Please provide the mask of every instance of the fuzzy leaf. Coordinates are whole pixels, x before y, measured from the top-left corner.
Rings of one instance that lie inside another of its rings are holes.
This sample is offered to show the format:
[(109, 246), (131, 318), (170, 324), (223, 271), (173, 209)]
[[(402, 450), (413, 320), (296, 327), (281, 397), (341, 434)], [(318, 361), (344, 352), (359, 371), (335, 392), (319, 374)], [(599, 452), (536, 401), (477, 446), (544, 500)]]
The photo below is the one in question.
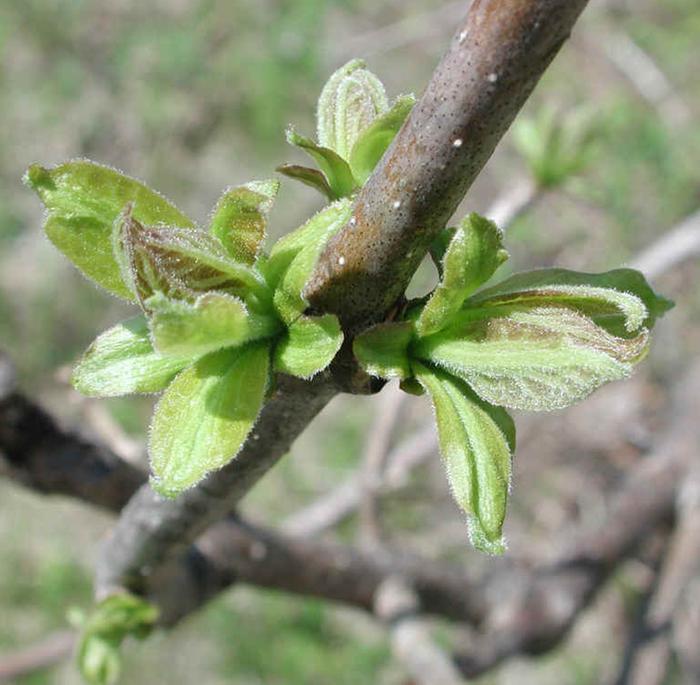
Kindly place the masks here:
[(147, 300), (146, 307), (150, 313), (149, 322), (155, 348), (161, 353), (169, 355), (188, 355), (192, 357), (199, 357), (221, 348), (237, 346), (249, 341), (274, 334), (279, 327), (278, 323), (271, 318), (250, 314), (244, 303), (236, 297), (220, 292), (210, 292), (199, 296), (193, 303), (170, 299), (158, 292)]
[(414, 105), (416, 100), (414, 95), (403, 95), (398, 97), (390, 110), (378, 116), (363, 130), (359, 134), (351, 150), (348, 160), (354, 177), (358, 185), (363, 185), (369, 177), (403, 124)]
[(380, 80), (366, 68), (364, 61), (355, 58), (333, 73), (321, 92), (317, 109), (317, 135), (319, 144), (335, 151), (344, 159), (348, 159), (354, 144), (361, 132), (369, 126), (375, 118), (388, 110), (388, 102), (384, 88)]
[(251, 267), (232, 261), (217, 238), (201, 231), (158, 226), (144, 226), (131, 215), (131, 208), (127, 207), (114, 226), (114, 248), (124, 275), (124, 282), (130, 282), (142, 306), (147, 311), (145, 303), (156, 291), (175, 298), (193, 298), (197, 293), (213, 289), (228, 290), (237, 294), (244, 294), (250, 291), (263, 297), (269, 297), (264, 281)]
[(111, 236), (113, 223), (128, 203), (133, 203), (133, 215), (136, 220), (150, 224), (166, 224), (184, 229), (193, 227), (192, 221), (167, 200), (144, 184), (113, 169), (87, 160), (74, 160), (49, 169), (36, 165), (30, 166), (24, 177), (25, 183), (36, 191), (47, 209), (44, 228), (48, 237), (87, 277), (114, 294), (127, 299), (133, 299), (133, 295), (123, 280), (112, 250)]
[(326, 368), (331, 362), (340, 348), (344, 337), (337, 317), (331, 314), (318, 317), (302, 316), (289, 325), (286, 334), (279, 342), (275, 351), (275, 370), (305, 379), (310, 378)]
[(598, 324), (614, 335), (623, 336), (633, 334), (642, 327), (652, 330), (657, 318), (674, 306), (671, 301), (655, 293), (640, 272), (630, 269), (618, 269), (598, 274), (592, 274), (561, 269), (542, 269), (516, 274), (496, 285), (477, 293), (464, 304), (467, 308), (509, 306), (529, 303), (533, 305), (561, 304), (575, 309), (590, 317)]
[(325, 176), (317, 169), (291, 164), (284, 164), (277, 167), (276, 171), (288, 177), (299, 181), (317, 190), (329, 200), (333, 200), (335, 196)]
[(78, 667), (84, 679), (91, 685), (112, 685), (118, 681), (121, 670), (121, 658), (119, 652), (119, 647), (124, 639), (131, 635), (141, 639), (151, 632), (158, 618), (158, 608), (146, 601), (127, 593), (121, 593), (108, 597), (97, 605), (83, 627), (77, 651)]
[[(467, 382), (479, 396), (490, 403), (516, 409), (549, 410), (566, 407), (584, 398), (604, 383), (625, 378), (631, 373), (633, 365), (642, 359), (648, 349), (648, 334), (644, 328), (635, 338), (618, 338), (577, 312), (563, 307), (542, 307), (504, 312), (502, 316), (493, 316), (462, 322), (459, 327), (454, 327), (418, 342), (413, 348), (414, 354), (443, 368)], [(476, 313), (484, 317), (495, 310), (484, 309)]]
[(353, 344), (353, 352), (362, 367), (368, 374), (386, 379), (397, 377), (401, 379), (407, 379), (412, 375), (409, 357), (409, 346), (414, 334), (414, 327), (412, 322), (407, 321), (382, 323), (371, 327), (356, 337)]
[(297, 133), (290, 127), (286, 134), (288, 143), (300, 148), (315, 160), (326, 179), (332, 192), (332, 199), (337, 199), (351, 195), (356, 187), (349, 165), (340, 155), (330, 148), (318, 144), (308, 138)]
[(475, 547), (490, 554), (501, 554), (506, 547), (502, 537), (502, 528), (505, 516), (511, 472), (511, 462), (515, 438), (515, 430), (511, 419), (503, 409), (493, 407), (478, 399), (462, 382), (439, 371), (434, 371), (415, 363), (416, 377), (430, 395), (435, 410), (440, 448), (453, 496), (468, 518), (470, 539)]
[(459, 310), (467, 297), (492, 276), (495, 271), (509, 256), (502, 246), (502, 233), (494, 223), (472, 212), (456, 229), (442, 260), (443, 265), (441, 282), (434, 290), (416, 323), (416, 329), (419, 335), (424, 336), (432, 334), (444, 327)]
[(165, 392), (156, 407), (150, 433), (149, 448), (152, 475), (151, 486), (164, 496), (173, 497), (198, 483), (210, 472), (224, 466), (236, 456), (253, 426), (262, 407), (269, 376), (269, 350), (264, 344), (252, 344), (242, 348), (221, 350), (208, 355), (178, 375)]
[(273, 299), (275, 308), (280, 316), (286, 323), (290, 323), (303, 314), (308, 304), (303, 294), (303, 290), (329, 238), (342, 227), (350, 217), (352, 206), (348, 199), (331, 205), (320, 212), (298, 230), (282, 239), (274, 248), (265, 269), (268, 280), (277, 283)]
[(220, 198), (214, 210), (210, 224), (210, 233), (221, 241), (229, 257), (236, 261), (250, 265), (254, 263), (261, 249), (265, 236), (268, 216), (279, 188), (279, 182), (275, 180), (251, 182), (241, 186), (230, 188)]
[(90, 346), (73, 371), (72, 382), (75, 388), (84, 395), (100, 397), (119, 396), (134, 393), (151, 393), (161, 391), (179, 371), (192, 362), (191, 356), (186, 355), (168, 356), (159, 353), (154, 350), (150, 339), (148, 326), (143, 316), (138, 316), (117, 325), (100, 335)]

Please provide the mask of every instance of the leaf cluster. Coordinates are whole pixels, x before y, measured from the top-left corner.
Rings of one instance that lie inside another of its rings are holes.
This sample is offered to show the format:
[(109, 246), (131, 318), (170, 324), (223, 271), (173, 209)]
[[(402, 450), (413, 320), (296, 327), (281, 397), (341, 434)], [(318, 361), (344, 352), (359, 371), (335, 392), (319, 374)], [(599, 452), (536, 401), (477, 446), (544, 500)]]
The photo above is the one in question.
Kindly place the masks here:
[[(300, 227), (282, 238), (267, 252), (263, 249), (268, 219), (279, 185), (275, 180), (255, 181), (225, 190), (203, 228), (146, 185), (113, 169), (83, 159), (48, 169), (33, 164), (25, 178), (47, 207), (45, 229), (49, 238), (86, 276), (115, 295), (136, 303), (140, 314), (109, 329), (94, 341), (76, 367), (72, 381), (81, 392), (94, 396), (163, 392), (154, 412), (149, 439), (152, 486), (165, 496), (175, 496), (232, 460), (248, 438), (280, 372), (307, 379), (325, 370), (341, 347), (344, 335), (336, 315), (311, 313), (303, 290), (327, 241), (351, 219), (352, 197), (371, 173), (413, 106), (413, 96), (402, 96), (390, 105), (381, 82), (356, 59), (332, 74), (319, 99), (316, 142), (290, 131), (288, 139), (315, 159), (319, 169), (285, 165), (282, 173), (314, 186), (332, 202)], [(598, 275), (551, 269), (516, 274), (491, 287), (482, 288), (508, 256), (500, 230), (489, 220), (472, 213), (455, 227), (444, 230), (430, 248), (442, 278), (430, 296), (410, 303), (395, 320), (371, 327), (353, 340), (354, 355), (368, 373), (385, 379), (399, 378), (404, 391), (430, 395), (435, 411), (442, 454), (455, 500), (467, 515), (472, 543), (486, 552), (500, 553), (516, 432), (506, 409), (550, 410), (563, 408), (585, 397), (604, 383), (626, 377), (647, 352), (653, 323), (671, 304), (654, 293), (641, 274), (625, 268)], [(554, 155), (564, 176), (576, 168), (576, 146), (563, 145), (567, 137), (553, 125), (529, 132), (525, 145), (533, 160)], [(559, 176), (541, 169), (539, 183), (553, 184)]]
[(350, 218), (350, 195), (365, 181), (411, 107), (403, 97), (390, 109), (382, 83), (356, 60), (334, 73), (321, 96), (318, 109), (320, 145), (308, 144), (326, 174), (314, 172), (333, 201), (297, 230), (283, 237), (268, 253), (263, 250), (269, 214), (279, 188), (278, 180), (255, 181), (226, 189), (214, 207), (206, 227), (200, 227), (165, 198), (136, 179), (89, 160), (72, 160), (51, 169), (32, 164), (24, 180), (39, 196), (47, 210), (44, 226), (48, 238), (90, 279), (113, 294), (139, 305), (140, 314), (109, 329), (95, 340), (74, 369), (73, 384), (85, 395), (106, 397), (137, 393), (163, 393), (154, 411), (149, 440), (152, 486), (165, 496), (175, 496), (234, 458), (248, 437), (272, 388), (275, 371), (307, 379), (324, 370), (339, 350), (344, 336), (337, 318), (331, 314), (311, 316), (302, 291), (327, 240)]
[(121, 671), (121, 656), (119, 650), (122, 643), (127, 637), (146, 638), (154, 628), (159, 615), (157, 607), (142, 599), (126, 592), (122, 592), (108, 597), (97, 604), (88, 617), (78, 612), (73, 612), (71, 618), (81, 632), (77, 650), (77, 658), (79, 669), (85, 681), (91, 685), (112, 685), (118, 681)]
[(454, 228), (445, 230), (431, 250), (440, 261), (441, 281), (428, 298), (409, 304), (401, 320), (378, 324), (364, 332), (354, 340), (354, 354), (367, 372), (385, 379), (398, 377), (406, 392), (428, 392), (434, 406), (441, 449), (453, 495), (468, 518), (471, 541), (478, 549), (495, 554), (505, 549), (502, 531), (509, 489), (516, 430), (505, 409), (550, 410), (564, 408), (586, 397), (602, 384), (627, 377), (648, 350), (650, 328), (672, 304), (654, 293), (640, 273), (625, 268), (601, 274), (587, 274), (558, 269), (546, 269), (516, 274), (491, 287), (477, 291), (507, 258), (500, 231), (493, 222), (473, 213)]

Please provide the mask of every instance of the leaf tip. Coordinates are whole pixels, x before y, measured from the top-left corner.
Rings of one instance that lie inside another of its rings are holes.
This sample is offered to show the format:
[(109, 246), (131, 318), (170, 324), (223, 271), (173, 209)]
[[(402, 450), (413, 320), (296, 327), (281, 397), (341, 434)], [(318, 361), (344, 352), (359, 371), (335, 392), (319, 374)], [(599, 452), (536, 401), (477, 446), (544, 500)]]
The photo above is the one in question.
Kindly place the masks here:
[(484, 530), (479, 521), (475, 516), (468, 516), (468, 528), (469, 540), (473, 547), (479, 551), (492, 556), (500, 556), (504, 554), (507, 549), (506, 540), (500, 531), (495, 535), (490, 535)]
[(55, 188), (55, 184), (49, 170), (37, 163), (36, 163), (29, 166), (22, 179), (24, 184), (26, 185), (39, 194), (43, 190), (50, 190)]

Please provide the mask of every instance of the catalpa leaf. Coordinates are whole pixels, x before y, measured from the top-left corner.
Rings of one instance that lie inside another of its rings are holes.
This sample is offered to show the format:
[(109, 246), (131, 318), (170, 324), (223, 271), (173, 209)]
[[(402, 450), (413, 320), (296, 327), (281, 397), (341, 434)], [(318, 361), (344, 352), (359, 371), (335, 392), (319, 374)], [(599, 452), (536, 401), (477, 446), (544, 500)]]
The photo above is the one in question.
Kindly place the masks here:
[(161, 292), (174, 298), (193, 298), (196, 294), (213, 289), (226, 290), (242, 295), (249, 291), (259, 296), (270, 298), (263, 278), (251, 267), (230, 260), (218, 239), (202, 231), (160, 226), (144, 226), (133, 217), (130, 205), (125, 210), (115, 223), (113, 240), (115, 253), (124, 274), (124, 281), (129, 281), (142, 306), (147, 311), (145, 303), (154, 293)]
[(329, 365), (342, 345), (343, 335), (337, 316), (330, 314), (318, 317), (301, 316), (289, 325), (285, 335), (280, 339), (275, 350), (274, 365), (275, 370), (305, 379), (311, 378)]
[(209, 232), (221, 242), (229, 256), (235, 261), (250, 265), (254, 263), (260, 252), (265, 236), (268, 216), (279, 188), (279, 182), (275, 180), (251, 182), (241, 186), (229, 188), (218, 201), (211, 218)]
[(37, 192), (47, 210), (44, 228), (48, 237), (87, 277), (114, 294), (132, 300), (133, 294), (125, 283), (113, 253), (111, 237), (113, 223), (127, 204), (132, 203), (134, 219), (149, 224), (165, 224), (185, 229), (194, 227), (192, 221), (167, 200), (144, 184), (113, 169), (87, 160), (74, 160), (49, 169), (36, 165), (30, 166), (24, 178), (25, 183)]
[(401, 379), (408, 379), (412, 374), (409, 356), (409, 345), (415, 332), (413, 323), (408, 321), (381, 323), (371, 327), (356, 337), (353, 344), (353, 352), (362, 367), (368, 374), (385, 379), (397, 377)]
[(352, 204), (347, 200), (327, 207), (294, 233), (284, 238), (275, 247), (265, 268), (268, 277), (277, 280), (279, 273), (284, 270), (275, 290), (273, 300), (276, 311), (285, 322), (289, 324), (303, 314), (308, 305), (302, 291), (311, 275), (321, 253), (330, 237), (342, 227), (350, 217)]
[(535, 306), (550, 304), (561, 304), (584, 313), (613, 335), (624, 336), (634, 334), (642, 327), (652, 330), (656, 320), (674, 305), (671, 301), (655, 293), (640, 272), (630, 269), (618, 269), (598, 274), (584, 273), (555, 268), (531, 271), (516, 274), (498, 284), (477, 293), (464, 304), (467, 308), (507, 306), (530, 303)]
[(388, 110), (388, 102), (384, 87), (379, 79), (367, 69), (364, 61), (355, 58), (333, 73), (321, 92), (317, 108), (317, 135), (320, 145), (329, 148), (347, 160), (355, 142), (359, 136), (377, 117)]
[(444, 327), (459, 310), (467, 297), (492, 276), (495, 271), (509, 256), (502, 246), (502, 233), (494, 223), (472, 212), (456, 229), (444, 254), (441, 283), (434, 290), (416, 323), (416, 329), (419, 335), (424, 336), (432, 334)]
[(516, 409), (551, 410), (566, 407), (584, 398), (604, 383), (625, 378), (631, 373), (633, 365), (642, 359), (648, 349), (648, 334), (645, 328), (634, 338), (618, 338), (575, 311), (560, 306), (506, 311), (501, 317), (486, 309), (473, 312), (478, 317), (469, 322), (465, 316), (459, 325), (417, 342), (413, 348), (414, 354), (443, 368), (467, 382), (479, 396), (490, 403)]
[(209, 472), (222, 468), (237, 455), (253, 426), (262, 407), (269, 376), (269, 348), (263, 344), (254, 343), (241, 348), (227, 349), (209, 354), (178, 375), (165, 392), (156, 407), (151, 428), (149, 444), (153, 488), (164, 496), (173, 497), (201, 481)]
[(180, 370), (192, 362), (190, 355), (163, 355), (153, 349), (146, 320), (142, 315), (114, 326), (99, 336), (87, 350), (73, 371), (72, 382), (75, 388), (84, 395), (99, 397), (119, 396), (134, 393), (151, 393), (161, 391)]
[(240, 299), (225, 293), (213, 291), (199, 296), (193, 303), (181, 300), (173, 300), (160, 293), (151, 296), (146, 302), (146, 308), (150, 312), (149, 323), (155, 348), (163, 354), (172, 355), (188, 355), (194, 358), (222, 348), (238, 346), (252, 340), (273, 335), (281, 327), (275, 319), (250, 313), (245, 305)]
[(360, 132), (351, 150), (348, 160), (357, 185), (363, 185), (369, 177), (403, 124), (415, 103), (415, 95), (403, 95), (398, 97), (389, 111), (379, 115), (365, 128)]
[(481, 401), (460, 381), (440, 371), (429, 369), (416, 362), (414, 366), (416, 377), (430, 395), (435, 410), (440, 448), (452, 493), (459, 506), (467, 515), (471, 542), (477, 549), (492, 554), (501, 554), (505, 548), (502, 532), (507, 503), (515, 438), (514, 425), (505, 410), (491, 406)]
[(330, 148), (318, 144), (308, 138), (296, 133), (293, 128), (288, 128), (286, 136), (289, 143), (301, 149), (314, 159), (325, 177), (332, 192), (332, 199), (338, 199), (351, 195), (356, 187), (349, 165), (340, 155)]
[(284, 164), (277, 167), (276, 171), (290, 178), (297, 180), (318, 191), (328, 199), (332, 201), (335, 195), (326, 178), (318, 169), (311, 168), (299, 165), (289, 164)]

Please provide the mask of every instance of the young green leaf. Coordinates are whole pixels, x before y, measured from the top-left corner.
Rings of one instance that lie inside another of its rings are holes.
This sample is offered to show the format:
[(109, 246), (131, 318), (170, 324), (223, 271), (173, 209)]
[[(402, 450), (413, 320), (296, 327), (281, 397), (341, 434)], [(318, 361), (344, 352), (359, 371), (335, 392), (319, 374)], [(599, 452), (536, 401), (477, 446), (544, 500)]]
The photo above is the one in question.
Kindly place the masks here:
[(303, 314), (308, 305), (302, 292), (324, 247), (332, 235), (343, 226), (350, 217), (352, 205), (349, 199), (332, 204), (320, 212), (298, 230), (282, 239), (273, 249), (265, 269), (268, 280), (276, 283), (273, 300), (276, 311), (286, 323), (290, 323)]
[(124, 274), (124, 281), (130, 283), (143, 308), (147, 311), (145, 303), (156, 291), (172, 297), (193, 299), (197, 293), (213, 289), (227, 290), (243, 296), (249, 291), (264, 298), (269, 298), (269, 292), (263, 278), (253, 268), (231, 260), (218, 239), (202, 231), (159, 226), (144, 226), (131, 215), (131, 207), (127, 208), (115, 223), (113, 240), (115, 253)]
[(136, 220), (150, 224), (166, 224), (184, 229), (193, 227), (193, 222), (167, 200), (144, 184), (113, 169), (87, 160), (74, 160), (48, 170), (36, 164), (29, 167), (24, 178), (25, 183), (36, 191), (47, 209), (44, 229), (49, 238), (87, 277), (114, 294), (127, 299), (133, 299), (133, 294), (123, 280), (112, 250), (111, 236), (113, 223), (128, 203), (133, 203), (133, 215)]
[(264, 267), (264, 271), (268, 281), (273, 286), (277, 285), (281, 277), (292, 261), (304, 248), (326, 239), (327, 234), (332, 234), (347, 220), (350, 214), (351, 202), (347, 199), (342, 199), (324, 207), (299, 228), (283, 236), (276, 242)]
[(299, 165), (289, 164), (284, 164), (277, 167), (276, 171), (290, 178), (297, 180), (318, 191), (331, 202), (334, 199), (335, 195), (326, 178), (318, 169), (311, 168)]
[(119, 652), (120, 645), (127, 636), (142, 638), (147, 636), (152, 630), (158, 618), (158, 608), (143, 599), (127, 593), (120, 593), (108, 597), (97, 605), (93, 612), (84, 623), (77, 652), (78, 667), (85, 680), (91, 685), (112, 685), (118, 681), (121, 670), (121, 658)]
[(262, 407), (269, 378), (269, 349), (265, 344), (254, 343), (241, 348), (227, 349), (209, 354), (178, 375), (165, 392), (156, 407), (151, 428), (149, 444), (153, 488), (164, 496), (173, 497), (198, 483), (210, 472), (224, 466), (236, 456), (252, 428)]
[(380, 80), (366, 68), (364, 61), (355, 58), (340, 68), (331, 76), (321, 92), (317, 109), (317, 135), (320, 145), (332, 149), (345, 160), (349, 159), (350, 152), (360, 133), (370, 125), (375, 118), (388, 110), (388, 102), (384, 88)]
[(640, 272), (630, 269), (618, 269), (598, 274), (569, 271), (565, 269), (554, 268), (530, 271), (516, 274), (494, 286), (478, 292), (464, 304), (468, 308), (507, 306), (531, 303), (535, 306), (558, 304), (573, 308), (588, 316), (609, 332), (618, 336), (625, 336), (636, 333), (642, 326), (651, 330), (657, 318), (674, 306), (671, 301), (655, 293)]
[(407, 379), (412, 375), (409, 356), (409, 345), (414, 335), (414, 324), (408, 321), (381, 323), (371, 327), (356, 337), (353, 344), (353, 352), (362, 367), (368, 374), (386, 379), (397, 377), (401, 379)]
[(515, 430), (511, 419), (503, 409), (491, 406), (478, 399), (462, 382), (436, 370), (431, 370), (415, 362), (414, 369), (418, 380), (430, 395), (435, 410), (440, 448), (453, 496), (460, 507), (467, 514), (471, 542), (477, 549), (492, 554), (501, 554), (506, 547), (501, 533), (507, 504), (515, 437)]
[(287, 140), (290, 144), (300, 148), (315, 160), (325, 177), (332, 192), (332, 199), (337, 199), (351, 195), (357, 187), (348, 163), (340, 155), (330, 148), (318, 144), (308, 138), (297, 133), (290, 127), (286, 133)]
[(360, 132), (351, 150), (348, 160), (357, 185), (363, 185), (369, 177), (386, 150), (398, 132), (414, 105), (416, 100), (414, 95), (403, 95), (398, 97), (389, 111), (379, 115), (365, 128)]
[(301, 316), (289, 325), (286, 333), (279, 342), (275, 350), (274, 363), (275, 370), (305, 379), (311, 378), (329, 365), (342, 345), (343, 333), (339, 323), (337, 317), (331, 314), (318, 317)]
[(150, 339), (148, 326), (143, 316), (139, 316), (116, 325), (100, 335), (90, 346), (73, 371), (72, 382), (75, 388), (84, 395), (99, 397), (119, 396), (134, 393), (151, 393), (161, 391), (179, 371), (192, 362), (191, 355), (166, 356), (154, 350)]
[(192, 359), (222, 348), (237, 346), (255, 339), (271, 336), (280, 329), (280, 325), (274, 318), (251, 314), (241, 300), (225, 293), (211, 291), (200, 296), (192, 303), (181, 300), (173, 300), (160, 293), (151, 296), (146, 302), (146, 308), (150, 312), (149, 323), (155, 348), (165, 355), (189, 355)]
[(279, 182), (275, 180), (251, 182), (241, 186), (229, 188), (218, 201), (211, 218), (209, 232), (219, 239), (228, 254), (233, 260), (250, 265), (254, 263), (261, 249), (265, 235), (268, 216), (279, 188)]
[(431, 295), (416, 323), (416, 329), (419, 335), (426, 336), (436, 332), (445, 326), (459, 310), (467, 297), (492, 276), (495, 271), (509, 256), (502, 246), (502, 233), (494, 223), (472, 212), (456, 229), (443, 257), (442, 279)]
[[(584, 398), (604, 383), (625, 378), (631, 373), (633, 365), (642, 359), (648, 348), (648, 335), (645, 329), (634, 338), (620, 338), (612, 335), (588, 318), (566, 307), (544, 307), (532, 309), (511, 310), (486, 318), (478, 318), (419, 341), (413, 347), (414, 354), (443, 368), (467, 382), (479, 396), (490, 403), (516, 409), (549, 410), (566, 407)], [(497, 310), (485, 309), (477, 312), (481, 316)]]

